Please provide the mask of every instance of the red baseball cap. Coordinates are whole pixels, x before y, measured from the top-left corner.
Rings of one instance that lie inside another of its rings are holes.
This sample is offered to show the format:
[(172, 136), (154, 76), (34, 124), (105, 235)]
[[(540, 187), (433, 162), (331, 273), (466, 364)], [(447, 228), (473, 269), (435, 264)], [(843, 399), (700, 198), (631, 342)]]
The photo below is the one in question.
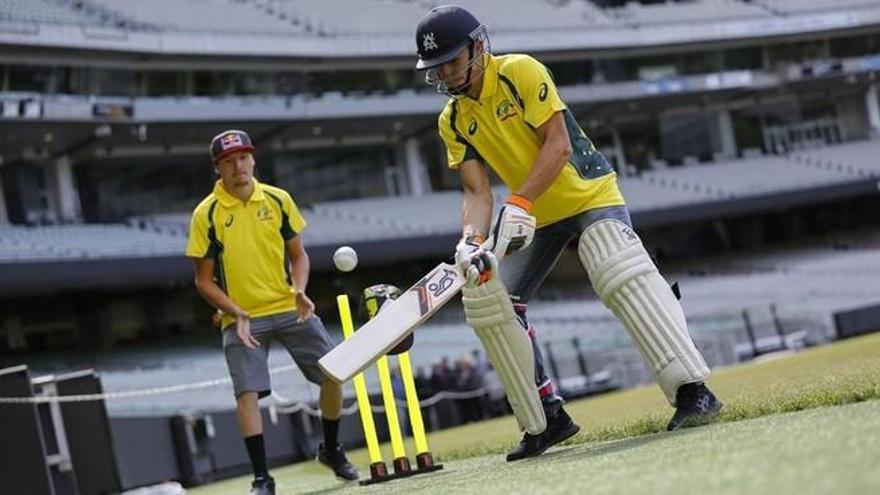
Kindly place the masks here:
[(240, 151), (246, 151), (253, 152), (255, 149), (249, 136), (246, 132), (239, 130), (227, 130), (218, 134), (212, 139), (210, 149), (212, 160), (216, 162), (225, 156), (233, 152)]

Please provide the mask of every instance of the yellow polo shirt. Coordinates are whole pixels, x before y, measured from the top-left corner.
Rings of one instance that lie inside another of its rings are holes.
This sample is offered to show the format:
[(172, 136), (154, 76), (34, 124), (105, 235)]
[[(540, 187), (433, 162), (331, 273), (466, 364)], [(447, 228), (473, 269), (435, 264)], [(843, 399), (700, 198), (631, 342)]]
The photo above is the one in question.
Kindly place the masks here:
[[(307, 225), (290, 195), (282, 189), (260, 183), (255, 180), (254, 190), (250, 199), (245, 203), (228, 193), (218, 179), (212, 192), (195, 209), (192, 216), (186, 256), (194, 258), (215, 258), (215, 278), (220, 286), (235, 303), (254, 318), (296, 310), (295, 289), (291, 276), (285, 242), (301, 232)], [(236, 321), (232, 315), (223, 315), (221, 328)]]
[(532, 211), (539, 227), (551, 224), (590, 209), (625, 204), (616, 182), (616, 175), (609, 163), (588, 138), (562, 100), (548, 70), (538, 61), (527, 55), (511, 54), (502, 56), (488, 55), (479, 101), (464, 97), (449, 99), (438, 120), (439, 133), (446, 147), (448, 165), (453, 168), (470, 159), (477, 159), (488, 164), (513, 193), (523, 184), (531, 171), (542, 146), (536, 130), (558, 111), (563, 111), (572, 149), (571, 158), (552, 185), (535, 200)]

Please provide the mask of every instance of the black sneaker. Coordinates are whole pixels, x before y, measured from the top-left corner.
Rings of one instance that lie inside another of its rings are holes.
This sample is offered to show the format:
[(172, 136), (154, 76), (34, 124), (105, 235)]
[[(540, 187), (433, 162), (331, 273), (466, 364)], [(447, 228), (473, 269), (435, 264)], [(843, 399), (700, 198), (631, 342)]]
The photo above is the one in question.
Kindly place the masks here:
[(275, 495), (275, 484), (274, 479), (270, 476), (257, 478), (252, 482), (252, 487), (249, 493), (251, 495)]
[(676, 411), (667, 426), (668, 432), (684, 428), (703, 425), (709, 423), (717, 417), (723, 405), (703, 383), (693, 383), (680, 386), (676, 393)]
[(546, 429), (541, 433), (537, 435), (532, 435), (526, 432), (521, 442), (508, 453), (506, 459), (509, 462), (539, 455), (546, 451), (548, 448), (561, 442), (571, 437), (578, 432), (580, 428), (561, 407), (558, 413), (553, 417), (548, 419), (548, 423)]
[(359, 474), (356, 469), (347, 459), (341, 445), (337, 444), (334, 448), (325, 448), (322, 443), (318, 449), (318, 454), (317, 458), (320, 463), (332, 469), (337, 478), (348, 481), (353, 481), (359, 479)]

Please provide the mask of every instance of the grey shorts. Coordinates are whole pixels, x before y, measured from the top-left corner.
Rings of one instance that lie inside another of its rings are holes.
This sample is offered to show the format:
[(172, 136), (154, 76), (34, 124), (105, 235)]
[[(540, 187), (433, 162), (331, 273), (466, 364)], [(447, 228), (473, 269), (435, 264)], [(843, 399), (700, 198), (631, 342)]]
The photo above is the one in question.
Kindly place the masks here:
[(268, 362), (269, 349), (273, 341), (278, 341), (284, 346), (306, 378), (312, 383), (319, 384), (327, 377), (317, 365), (318, 359), (331, 350), (333, 345), (321, 321), (316, 315), (303, 322), (298, 324), (296, 311), (251, 319), (251, 334), (262, 344), (254, 349), (247, 348), (237, 336), (235, 324), (229, 325), (223, 330), (223, 344), (227, 363), (236, 397), (245, 392), (258, 392), (259, 397), (267, 396), (271, 390)]

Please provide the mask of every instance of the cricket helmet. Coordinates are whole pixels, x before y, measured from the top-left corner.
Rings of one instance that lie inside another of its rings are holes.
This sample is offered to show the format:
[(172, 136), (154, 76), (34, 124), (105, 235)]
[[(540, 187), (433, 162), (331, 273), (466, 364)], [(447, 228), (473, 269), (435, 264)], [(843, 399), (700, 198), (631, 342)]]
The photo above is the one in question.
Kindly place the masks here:
[(451, 5), (446, 5), (433, 8), (419, 22), (416, 32), (416, 39), (418, 59), (416, 66), (416, 70), (425, 70), (433, 68), (453, 60), (460, 52), (482, 36), (486, 37), (486, 26), (479, 21), (472, 13), (462, 7)]

